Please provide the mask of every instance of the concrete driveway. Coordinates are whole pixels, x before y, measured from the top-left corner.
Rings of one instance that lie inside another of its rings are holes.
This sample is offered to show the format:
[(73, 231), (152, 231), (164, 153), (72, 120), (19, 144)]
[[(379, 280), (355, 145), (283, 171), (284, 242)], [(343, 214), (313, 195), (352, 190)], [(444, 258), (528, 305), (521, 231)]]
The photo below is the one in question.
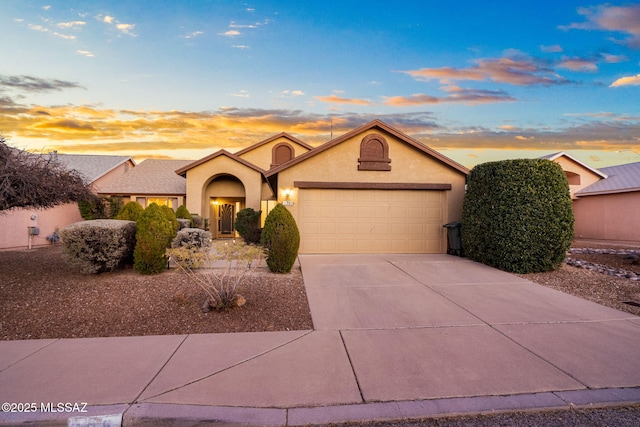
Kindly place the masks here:
[(508, 273), (462, 258), (445, 255), (305, 255), (300, 258), (315, 330), (340, 331), (364, 401), (385, 401), (470, 396), (505, 395), (633, 387), (640, 386), (640, 318), (538, 285)]

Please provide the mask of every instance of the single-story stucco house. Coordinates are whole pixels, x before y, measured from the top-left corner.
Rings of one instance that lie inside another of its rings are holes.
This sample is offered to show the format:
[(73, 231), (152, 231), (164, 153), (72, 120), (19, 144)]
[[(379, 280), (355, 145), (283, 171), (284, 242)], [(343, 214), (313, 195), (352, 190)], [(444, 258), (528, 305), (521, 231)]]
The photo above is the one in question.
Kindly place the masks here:
[[(47, 209), (21, 209), (15, 208), (0, 214), (0, 249), (13, 249), (42, 246), (50, 244), (46, 237), (52, 235), (56, 229), (61, 229), (71, 224), (82, 220), (77, 203), (68, 203)], [(84, 155), (70, 155), (53, 152), (46, 155), (61, 163), (68, 169), (79, 171), (94, 192), (98, 193), (120, 177), (135, 168), (136, 164), (131, 157), (124, 156)], [(38, 235), (30, 234), (30, 230), (37, 229)]]
[(189, 211), (208, 219), (214, 238), (230, 237), (234, 235), (233, 223), (238, 210), (248, 207), (267, 213), (279, 202), (286, 206), (295, 218), (301, 234), (300, 253), (445, 253), (447, 248), (446, 230), (443, 225), (460, 219), (468, 169), (412, 138), (380, 121), (375, 120), (315, 148), (285, 133), (269, 138), (236, 153), (220, 150), (175, 171), (186, 179), (186, 206)]

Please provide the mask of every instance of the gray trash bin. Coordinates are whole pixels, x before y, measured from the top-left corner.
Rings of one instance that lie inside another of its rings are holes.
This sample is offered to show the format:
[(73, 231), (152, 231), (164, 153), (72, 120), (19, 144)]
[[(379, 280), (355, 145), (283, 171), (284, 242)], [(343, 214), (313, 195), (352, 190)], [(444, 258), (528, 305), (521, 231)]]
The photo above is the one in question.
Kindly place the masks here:
[(462, 256), (461, 228), (461, 222), (452, 222), (444, 225), (443, 227), (447, 228), (447, 236), (448, 248), (447, 253), (453, 255)]

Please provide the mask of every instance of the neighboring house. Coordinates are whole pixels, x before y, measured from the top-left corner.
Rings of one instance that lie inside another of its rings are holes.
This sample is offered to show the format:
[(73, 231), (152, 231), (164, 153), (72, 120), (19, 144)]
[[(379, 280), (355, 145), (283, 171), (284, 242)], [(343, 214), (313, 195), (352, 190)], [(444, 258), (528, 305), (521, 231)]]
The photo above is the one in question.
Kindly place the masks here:
[(154, 202), (160, 205), (167, 205), (175, 210), (184, 203), (186, 191), (186, 182), (184, 178), (176, 174), (176, 170), (192, 162), (191, 160), (169, 160), (147, 159), (128, 172), (100, 189), (98, 193), (102, 195), (118, 196), (122, 197), (123, 203), (134, 201), (145, 207)]
[(575, 221), (574, 229), (576, 238), (600, 240), (614, 240), (636, 242), (640, 243), (640, 162), (596, 169), (590, 167), (564, 152), (560, 152), (543, 157), (560, 164), (567, 175), (572, 199)]
[(631, 241), (640, 243), (640, 162), (602, 168), (600, 169), (607, 177), (577, 192), (578, 200), (574, 201), (574, 213), (576, 221), (575, 230), (576, 237), (588, 239), (597, 239)]
[[(78, 207), (76, 203), (69, 203), (46, 209), (12, 209), (7, 212), (0, 213), (0, 249), (17, 249), (41, 246), (49, 244), (46, 237), (51, 235), (57, 230), (82, 220)], [(122, 156), (78, 155), (67, 155), (54, 152), (45, 156), (51, 156), (69, 169), (78, 171), (95, 192), (113, 181), (135, 167), (135, 163), (130, 157)], [(35, 236), (28, 233), (36, 227), (39, 233)]]
[(567, 178), (572, 199), (577, 199), (576, 193), (584, 188), (589, 186), (603, 179), (607, 178), (607, 175), (600, 170), (593, 168), (564, 152), (560, 152), (541, 157), (550, 160), (560, 164)]
[(233, 154), (223, 149), (177, 170), (186, 180), (186, 204), (189, 211), (208, 218), (213, 236), (219, 238), (235, 236), (233, 221), (238, 210), (248, 207), (267, 213), (276, 203), (282, 202), (294, 216), (301, 234), (300, 253), (445, 253), (447, 248), (446, 233), (443, 225), (460, 219), (468, 169), (412, 138), (380, 121), (376, 120), (315, 148), (285, 133), (280, 134)]

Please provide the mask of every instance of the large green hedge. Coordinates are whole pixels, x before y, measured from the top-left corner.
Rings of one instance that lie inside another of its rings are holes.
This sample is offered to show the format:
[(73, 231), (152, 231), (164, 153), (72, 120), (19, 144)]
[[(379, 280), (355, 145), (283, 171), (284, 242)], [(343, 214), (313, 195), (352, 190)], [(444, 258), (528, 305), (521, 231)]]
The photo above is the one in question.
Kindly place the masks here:
[(548, 271), (558, 268), (565, 258), (566, 252), (572, 243), (574, 218), (567, 179), (559, 164), (544, 159), (518, 159), (480, 164), (473, 168), (468, 177), (468, 185), (463, 207), (462, 226), (462, 241), (465, 254), (472, 259), (509, 272), (524, 273)]
[(300, 240), (300, 235), (295, 220), (289, 211), (283, 205), (279, 203), (267, 215), (261, 237), (261, 242), (268, 252), (266, 262), (271, 272), (280, 273), (286, 273), (290, 272), (297, 257)]

